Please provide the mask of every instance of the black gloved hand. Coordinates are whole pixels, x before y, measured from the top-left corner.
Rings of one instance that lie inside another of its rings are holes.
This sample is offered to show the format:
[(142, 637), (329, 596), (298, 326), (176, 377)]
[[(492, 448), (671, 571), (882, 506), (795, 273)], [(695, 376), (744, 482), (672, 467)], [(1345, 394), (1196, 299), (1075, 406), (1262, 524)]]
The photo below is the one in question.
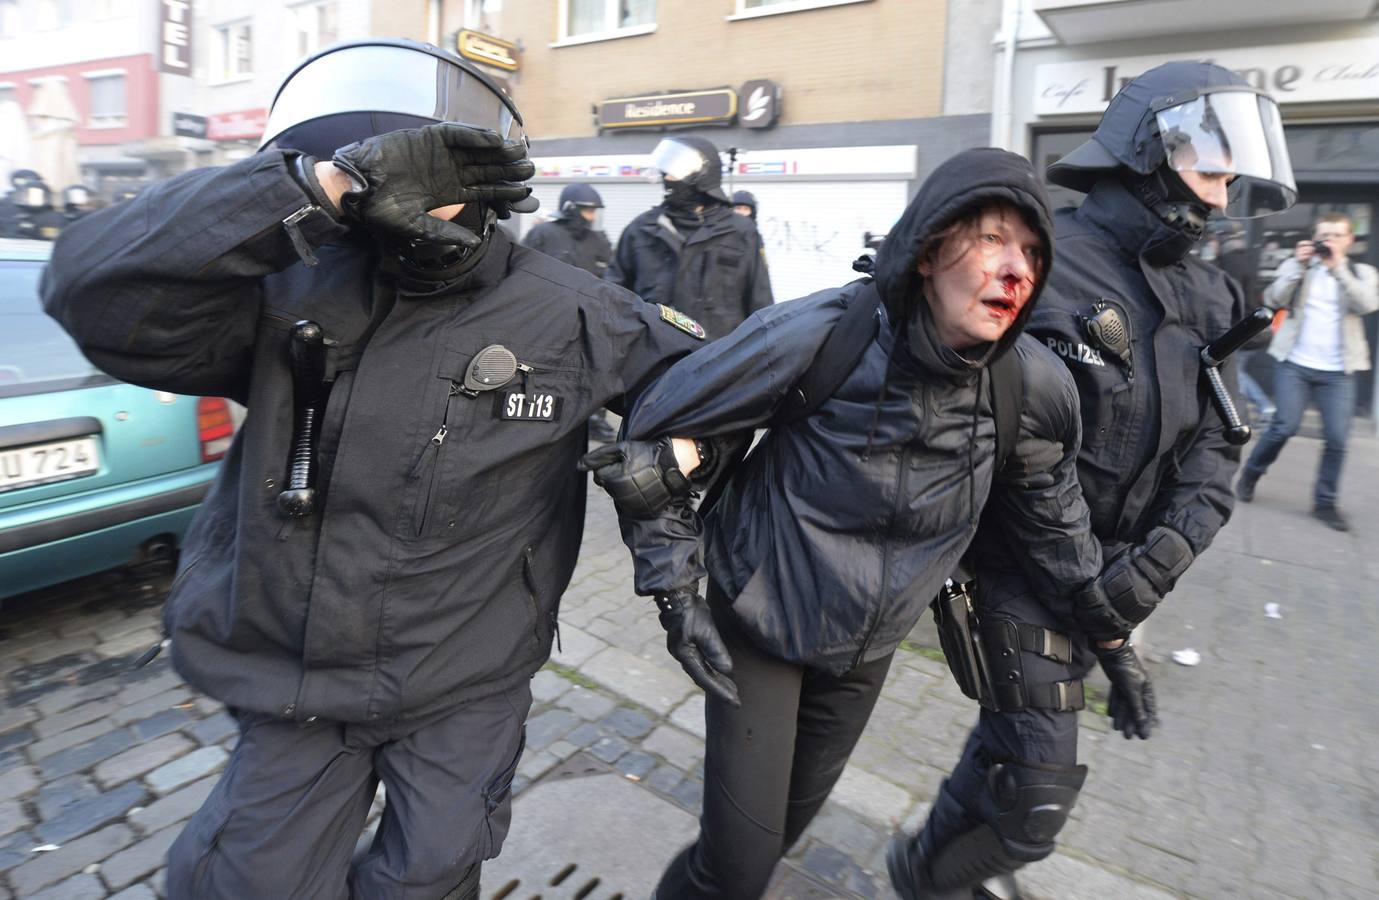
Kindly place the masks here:
[(521, 209), (532, 190), (521, 182), (531, 178), (535, 171), (523, 142), (505, 141), (494, 132), (455, 123), (439, 123), (419, 128), (394, 131), (338, 148), (332, 161), (365, 188), (344, 194), (342, 201), (345, 213), (375, 231), (394, 238), (475, 247), (481, 239), (465, 227), (427, 214), (429, 210), (457, 203), (483, 202), (503, 214), (513, 205)]
[(638, 519), (655, 518), (673, 502), (687, 497), (691, 490), (689, 480), (681, 471), (676, 460), (671, 437), (664, 437), (655, 441), (621, 441), (601, 447), (586, 454), (578, 463), (580, 471), (593, 471), (595, 483), (610, 495), (620, 516)]
[(1079, 628), (1091, 637), (1097, 640), (1108, 641), (1128, 638), (1136, 623), (1127, 621), (1109, 601), (1102, 586), (1102, 582), (1099, 578), (1073, 596), (1073, 616)]
[(1114, 649), (1093, 647), (1102, 668), (1112, 684), (1107, 706), (1113, 727), (1128, 739), (1136, 735), (1142, 739), (1149, 739), (1153, 727), (1157, 726), (1156, 706), (1151, 680), (1131, 644), (1126, 643)]
[(705, 692), (734, 707), (741, 707), (735, 683), (731, 680), (732, 661), (714, 623), (706, 600), (699, 595), (697, 583), (655, 596), (655, 601), (660, 611), (659, 620), (667, 632), (667, 649), (681, 664), (686, 673)]
[(1142, 542), (1107, 563), (1099, 580), (1109, 604), (1124, 619), (1134, 625), (1146, 620), (1161, 600), (1175, 587), (1178, 577), (1188, 568), (1194, 557), (1193, 551), (1181, 534), (1167, 526), (1157, 526), (1149, 531)]

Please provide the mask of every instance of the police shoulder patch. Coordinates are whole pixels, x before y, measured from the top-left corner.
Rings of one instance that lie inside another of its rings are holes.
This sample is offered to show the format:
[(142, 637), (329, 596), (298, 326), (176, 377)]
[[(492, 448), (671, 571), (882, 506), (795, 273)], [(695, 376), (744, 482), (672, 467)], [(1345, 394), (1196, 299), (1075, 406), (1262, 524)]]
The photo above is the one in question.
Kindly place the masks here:
[(663, 304), (658, 304), (661, 318), (674, 327), (700, 340), (706, 340), (706, 331), (698, 322), (681, 312)]

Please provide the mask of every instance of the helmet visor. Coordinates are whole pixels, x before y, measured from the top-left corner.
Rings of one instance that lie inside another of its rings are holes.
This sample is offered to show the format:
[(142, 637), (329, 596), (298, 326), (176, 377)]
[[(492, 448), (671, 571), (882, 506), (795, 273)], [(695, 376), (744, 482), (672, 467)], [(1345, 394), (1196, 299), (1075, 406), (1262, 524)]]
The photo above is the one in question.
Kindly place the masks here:
[(709, 162), (698, 150), (672, 139), (663, 139), (650, 154), (648, 177), (654, 181), (662, 178), (674, 181), (689, 181), (708, 170)]
[(1288, 208), (1296, 201), (1296, 188), (1277, 104), (1269, 96), (1249, 90), (1229, 89), (1203, 93), (1187, 102), (1157, 110), (1156, 117), (1169, 166), (1178, 172), (1190, 171), (1205, 174), (1226, 174), (1232, 176), (1225, 215), (1230, 218), (1252, 218), (1271, 214)]
[(522, 140), (523, 127), (493, 88), (463, 68), (432, 55), (405, 47), (366, 44), (349, 46), (322, 54), (303, 65), (282, 85), (274, 101), (264, 133), (263, 146), (267, 146), (290, 129), (319, 118), (352, 114), (381, 114), (466, 124), (496, 132), (505, 139)]

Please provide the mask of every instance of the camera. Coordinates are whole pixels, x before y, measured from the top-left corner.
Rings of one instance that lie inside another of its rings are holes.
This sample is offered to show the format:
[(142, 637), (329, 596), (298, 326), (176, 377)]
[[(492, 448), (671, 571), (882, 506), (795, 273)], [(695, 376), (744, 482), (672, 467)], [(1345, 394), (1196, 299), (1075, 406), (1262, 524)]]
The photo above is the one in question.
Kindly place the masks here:
[(1330, 257), (1332, 253), (1331, 248), (1326, 244), (1322, 242), (1313, 242), (1313, 247), (1315, 255), (1322, 260)]

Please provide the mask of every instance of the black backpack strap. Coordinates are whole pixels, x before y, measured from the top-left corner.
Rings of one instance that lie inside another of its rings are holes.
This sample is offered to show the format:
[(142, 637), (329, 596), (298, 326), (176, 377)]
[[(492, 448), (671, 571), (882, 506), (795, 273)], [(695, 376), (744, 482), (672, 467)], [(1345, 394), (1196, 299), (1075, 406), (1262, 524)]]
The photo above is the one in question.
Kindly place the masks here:
[(776, 426), (791, 423), (807, 417), (816, 410), (836, 392), (856, 367), (879, 330), (877, 311), (881, 303), (880, 295), (873, 281), (869, 281), (854, 297), (832, 329), (804, 374), (791, 389), (770, 424)]
[(992, 363), (990, 368), (993, 415), (996, 428), (996, 448), (995, 473), (999, 475), (1018, 440), (1023, 398), (1023, 372), (1016, 348), (1012, 346)]

